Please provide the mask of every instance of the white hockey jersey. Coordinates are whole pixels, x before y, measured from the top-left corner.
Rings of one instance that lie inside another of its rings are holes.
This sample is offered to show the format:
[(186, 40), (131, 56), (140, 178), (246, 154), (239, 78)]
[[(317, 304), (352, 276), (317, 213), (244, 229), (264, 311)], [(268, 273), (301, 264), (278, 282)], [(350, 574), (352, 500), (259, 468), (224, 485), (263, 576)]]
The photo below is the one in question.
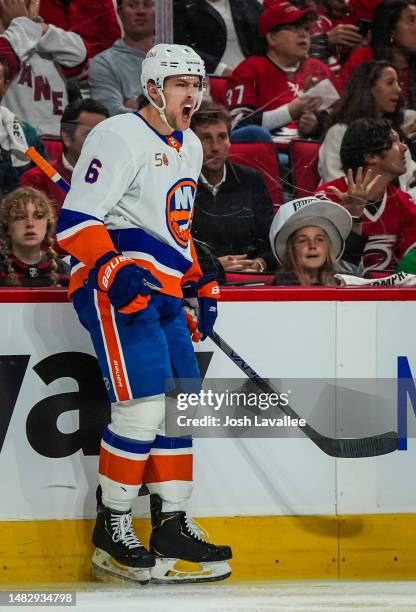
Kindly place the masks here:
[(81, 37), (73, 32), (67, 32), (52, 25), (44, 32), (42, 25), (23, 16), (13, 20), (3, 35), (21, 60), (20, 72), (12, 81), (3, 99), (2, 103), (24, 120), (32, 125), (42, 137), (60, 138), (60, 122), (63, 111), (68, 102), (65, 77), (75, 76), (81, 72), (87, 58), (87, 50)]
[(121, 252), (152, 272), (163, 285), (162, 292), (178, 297), (182, 295), (181, 285), (184, 274), (188, 280), (197, 280), (201, 273), (192, 244), (190, 230), (195, 195), (202, 164), (202, 146), (193, 131), (175, 132), (170, 136), (163, 136), (151, 127), (139, 113), (131, 113), (112, 117), (102, 122), (89, 134), (73, 173), (71, 188), (61, 212), (58, 227), (58, 242), (72, 257), (71, 293), (82, 285), (97, 260), (109, 251)]

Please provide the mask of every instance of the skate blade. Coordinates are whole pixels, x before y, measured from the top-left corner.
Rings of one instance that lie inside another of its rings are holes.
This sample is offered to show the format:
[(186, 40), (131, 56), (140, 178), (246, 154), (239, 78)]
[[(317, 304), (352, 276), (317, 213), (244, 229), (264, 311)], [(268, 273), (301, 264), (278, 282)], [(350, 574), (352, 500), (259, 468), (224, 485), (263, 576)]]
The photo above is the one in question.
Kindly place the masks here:
[(150, 569), (152, 583), (164, 584), (169, 583), (173, 584), (199, 582), (207, 582), (223, 580), (231, 575), (231, 569), (229, 565), (226, 561), (214, 562), (189, 562), (176, 559), (166, 558), (156, 558), (155, 566)]
[(120, 578), (130, 581), (137, 582), (143, 585), (147, 584), (150, 580), (150, 568), (139, 568), (127, 566), (119, 563), (103, 550), (96, 548), (92, 557), (92, 561), (96, 577), (107, 582), (119, 581)]

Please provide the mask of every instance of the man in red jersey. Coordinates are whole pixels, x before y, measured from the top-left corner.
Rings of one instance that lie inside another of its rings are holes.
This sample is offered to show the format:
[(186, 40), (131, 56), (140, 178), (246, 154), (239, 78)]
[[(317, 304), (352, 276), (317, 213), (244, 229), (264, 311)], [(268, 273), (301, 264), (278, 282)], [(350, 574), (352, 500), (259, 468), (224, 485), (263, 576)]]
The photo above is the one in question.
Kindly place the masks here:
[(409, 195), (398, 188), (396, 179), (406, 171), (406, 160), (405, 155), (407, 148), (386, 119), (358, 119), (349, 126), (341, 144), (340, 155), (343, 169), (346, 175), (320, 186), (317, 195), (340, 203), (349, 210), (353, 218), (353, 229), (347, 243), (347, 251), (352, 251), (353, 246), (351, 238), (355, 238), (355, 244), (361, 251), (360, 272), (367, 275), (373, 272), (393, 271), (402, 257), (408, 252), (416, 247), (416, 205)]
[(259, 21), (259, 32), (266, 39), (267, 51), (264, 56), (252, 56), (243, 61), (230, 75), (227, 93), (227, 103), (237, 124), (241, 126), (256, 124), (272, 131), (285, 126), (298, 128), (300, 134), (305, 136), (318, 135), (320, 131), (319, 122), (316, 112), (322, 102), (317, 97), (301, 97), (302, 93), (323, 79), (328, 79), (334, 83), (334, 78), (330, 69), (321, 61), (308, 57), (310, 45), (310, 28), (317, 14), (309, 9), (300, 10), (288, 2), (278, 2), (271, 0), (265, 0), (264, 8)]

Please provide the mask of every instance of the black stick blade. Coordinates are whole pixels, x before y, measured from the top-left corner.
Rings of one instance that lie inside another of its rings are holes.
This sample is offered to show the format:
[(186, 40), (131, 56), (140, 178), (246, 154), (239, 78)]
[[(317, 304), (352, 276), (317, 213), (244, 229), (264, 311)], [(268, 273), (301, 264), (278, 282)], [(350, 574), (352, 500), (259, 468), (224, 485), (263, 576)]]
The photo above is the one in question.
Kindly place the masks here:
[(397, 432), (391, 431), (386, 433), (368, 437), (355, 439), (344, 439), (328, 438), (323, 436), (315, 437), (313, 440), (322, 451), (331, 456), (341, 458), (361, 458), (379, 456), (391, 453), (398, 449), (398, 436)]

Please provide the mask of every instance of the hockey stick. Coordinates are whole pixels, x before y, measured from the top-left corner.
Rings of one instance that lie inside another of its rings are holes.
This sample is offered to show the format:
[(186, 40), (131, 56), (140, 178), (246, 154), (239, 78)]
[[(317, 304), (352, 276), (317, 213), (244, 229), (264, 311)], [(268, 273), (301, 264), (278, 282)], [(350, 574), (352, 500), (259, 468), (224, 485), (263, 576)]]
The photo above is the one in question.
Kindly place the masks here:
[(44, 159), (42, 155), (32, 146), (26, 150), (25, 154), (54, 182), (60, 186), (67, 194), (70, 190), (70, 186), (65, 180), (51, 165), (48, 161)]
[[(398, 449), (398, 434), (394, 431), (387, 432), (379, 435), (361, 438), (333, 438), (325, 436), (317, 431), (308, 424), (299, 427), (309, 439), (310, 439), (325, 453), (333, 457), (344, 458), (358, 458), (378, 456), (393, 452)], [(269, 382), (260, 377), (252, 367), (245, 362), (243, 358), (234, 351), (232, 347), (219, 336), (216, 332), (212, 332), (209, 337), (250, 379), (254, 381), (261, 390), (269, 394), (279, 392)], [(301, 417), (288, 405), (279, 407), (282, 412), (293, 419), (300, 419)]]
[[(327, 437), (315, 430), (310, 425), (298, 426), (322, 451), (333, 457), (347, 458), (371, 457), (394, 452), (398, 447), (398, 434), (394, 431), (379, 435), (355, 439)], [(273, 386), (258, 375), (217, 333), (213, 332), (209, 337), (249, 378), (255, 381), (259, 388), (268, 393), (277, 393)], [(30, 147), (25, 154), (52, 180), (66, 192), (70, 191), (70, 186), (63, 178), (34, 148)], [(289, 406), (280, 406), (281, 410), (288, 416), (295, 419), (300, 419), (299, 415)]]

